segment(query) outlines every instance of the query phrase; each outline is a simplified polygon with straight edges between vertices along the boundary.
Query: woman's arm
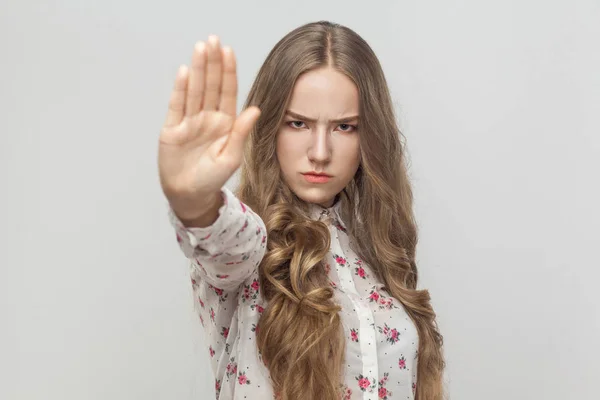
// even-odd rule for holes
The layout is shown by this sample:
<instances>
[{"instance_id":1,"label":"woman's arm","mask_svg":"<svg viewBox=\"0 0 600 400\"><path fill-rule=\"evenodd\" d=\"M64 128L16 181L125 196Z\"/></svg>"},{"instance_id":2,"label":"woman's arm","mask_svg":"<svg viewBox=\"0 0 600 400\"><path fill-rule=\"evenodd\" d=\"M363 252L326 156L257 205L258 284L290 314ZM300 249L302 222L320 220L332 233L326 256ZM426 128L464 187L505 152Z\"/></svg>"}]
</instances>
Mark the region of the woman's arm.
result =
<instances>
[{"instance_id":1,"label":"woman's arm","mask_svg":"<svg viewBox=\"0 0 600 400\"><path fill-rule=\"evenodd\" d=\"M256 270L261 261L266 249L266 228L261 218L245 205L227 188L223 188L221 192L222 204L218 211L218 216L212 225L202 228L188 227L170 210L170 220L175 229L180 247L187 258L192 261L192 268L197 269L198 276L214 287L224 290L230 290L235 289Z\"/></svg>"}]
</instances>

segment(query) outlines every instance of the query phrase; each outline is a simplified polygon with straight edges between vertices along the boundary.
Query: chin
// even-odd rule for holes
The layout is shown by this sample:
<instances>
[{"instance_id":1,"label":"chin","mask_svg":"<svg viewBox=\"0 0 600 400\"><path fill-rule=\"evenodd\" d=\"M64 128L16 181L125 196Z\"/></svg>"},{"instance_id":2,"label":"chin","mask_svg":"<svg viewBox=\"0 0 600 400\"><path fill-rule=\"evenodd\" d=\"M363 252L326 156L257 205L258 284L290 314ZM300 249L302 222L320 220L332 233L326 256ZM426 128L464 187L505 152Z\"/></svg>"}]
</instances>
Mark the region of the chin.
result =
<instances>
[{"instance_id":1,"label":"chin","mask_svg":"<svg viewBox=\"0 0 600 400\"><path fill-rule=\"evenodd\" d=\"M310 188L312 189L293 191L299 198L308 203L318 204L324 206L328 207L332 205L333 201L337 194L337 192L334 193L333 191L316 188Z\"/></svg>"}]
</instances>

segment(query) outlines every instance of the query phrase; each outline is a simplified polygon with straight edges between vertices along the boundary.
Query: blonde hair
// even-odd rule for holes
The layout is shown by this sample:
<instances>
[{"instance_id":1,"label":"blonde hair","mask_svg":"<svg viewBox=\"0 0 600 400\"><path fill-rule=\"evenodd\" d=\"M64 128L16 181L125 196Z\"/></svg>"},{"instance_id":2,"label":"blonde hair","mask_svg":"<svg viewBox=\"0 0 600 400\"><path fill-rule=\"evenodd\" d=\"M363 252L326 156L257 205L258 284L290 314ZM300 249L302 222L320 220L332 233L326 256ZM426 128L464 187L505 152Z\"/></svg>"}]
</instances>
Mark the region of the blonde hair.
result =
<instances>
[{"instance_id":1,"label":"blonde hair","mask_svg":"<svg viewBox=\"0 0 600 400\"><path fill-rule=\"evenodd\" d=\"M419 335L418 362L416 397L420 400L438 400L442 398L442 373L444 366L442 351L442 337L438 331L428 291L417 289L417 269L415 261L417 230L412 208L413 198L405 163L404 147L396 120L386 80L379 62L369 45L350 28L324 21L304 25L292 31L277 43L264 62L250 91L245 107L256 105L263 111L249 138L242 169L238 196L264 219L268 232L268 248L258 270L267 306L257 325L257 346L263 361L269 370L274 391L282 400L313 399L340 399L346 343L339 314L340 307L333 302L333 291L328 283L323 261L329 251L330 241L328 228L324 223L308 218L306 204L294 195L282 179L276 153L276 138L296 80L302 73L322 67L331 67L349 77L358 86L360 103L361 164L353 180L340 194L343 219L356 244L354 250L373 270L389 292L402 303L415 324Z\"/></svg>"}]
</instances>

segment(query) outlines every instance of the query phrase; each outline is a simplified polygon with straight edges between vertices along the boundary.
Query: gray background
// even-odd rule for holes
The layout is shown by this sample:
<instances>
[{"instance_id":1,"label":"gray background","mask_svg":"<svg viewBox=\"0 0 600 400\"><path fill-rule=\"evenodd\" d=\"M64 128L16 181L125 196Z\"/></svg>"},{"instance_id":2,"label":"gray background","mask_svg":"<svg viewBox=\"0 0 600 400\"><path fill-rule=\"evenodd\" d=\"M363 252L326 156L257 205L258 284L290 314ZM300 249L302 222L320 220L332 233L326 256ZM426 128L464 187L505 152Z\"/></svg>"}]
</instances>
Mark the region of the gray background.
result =
<instances>
[{"instance_id":1,"label":"gray background","mask_svg":"<svg viewBox=\"0 0 600 400\"><path fill-rule=\"evenodd\" d=\"M348 25L368 40L382 61L408 143L421 237L417 255L424 287L430 288L446 342L448 386L452 399L597 399L600 322L599 268L600 220L600 121L600 3L596 1L407 1L385 2L284 1L240 2L106 0L102 1L3 1L0 7L1 218L0 285L0 399L212 399L213 383L199 324L193 312L186 264L167 221L165 201L158 185L156 161L157 136L165 114L169 94L178 64L189 62L194 42L215 32L237 52L240 71L240 105L269 49L288 31L311 20L328 19Z\"/></svg>"}]
</instances>

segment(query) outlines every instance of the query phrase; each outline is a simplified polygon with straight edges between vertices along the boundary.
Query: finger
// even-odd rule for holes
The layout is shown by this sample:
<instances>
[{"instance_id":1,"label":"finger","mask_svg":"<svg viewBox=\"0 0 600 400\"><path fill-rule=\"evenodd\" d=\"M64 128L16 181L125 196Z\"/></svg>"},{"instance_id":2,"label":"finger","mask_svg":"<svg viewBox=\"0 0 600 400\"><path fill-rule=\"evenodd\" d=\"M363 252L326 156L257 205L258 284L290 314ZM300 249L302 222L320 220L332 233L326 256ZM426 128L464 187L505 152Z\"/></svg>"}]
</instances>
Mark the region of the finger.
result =
<instances>
[{"instance_id":1,"label":"finger","mask_svg":"<svg viewBox=\"0 0 600 400\"><path fill-rule=\"evenodd\" d=\"M223 76L221 89L219 110L230 115L235 118L236 114L238 84L236 68L236 61L234 51L229 47L225 47L222 52L223 68Z\"/></svg>"},{"instance_id":2,"label":"finger","mask_svg":"<svg viewBox=\"0 0 600 400\"><path fill-rule=\"evenodd\" d=\"M191 116L196 114L202 109L202 102L204 97L205 87L206 49L206 44L202 42L196 43L192 57L192 62L188 85L185 114L187 116Z\"/></svg>"},{"instance_id":3,"label":"finger","mask_svg":"<svg viewBox=\"0 0 600 400\"><path fill-rule=\"evenodd\" d=\"M223 155L232 159L241 161L243 155L245 142L248 135L260 117L261 111L256 107L250 107L242 112L235 122L228 140L222 151Z\"/></svg>"},{"instance_id":4,"label":"finger","mask_svg":"<svg viewBox=\"0 0 600 400\"><path fill-rule=\"evenodd\" d=\"M170 127L177 125L182 121L184 115L186 103L186 95L188 83L189 70L186 65L181 65L178 70L175 82L170 98L168 110L166 119L165 126Z\"/></svg>"},{"instance_id":5,"label":"finger","mask_svg":"<svg viewBox=\"0 0 600 400\"><path fill-rule=\"evenodd\" d=\"M206 87L202 109L205 110L216 110L219 104L222 76L222 66L220 42L218 36L211 35L209 38L208 44L206 76Z\"/></svg>"}]
</instances>

